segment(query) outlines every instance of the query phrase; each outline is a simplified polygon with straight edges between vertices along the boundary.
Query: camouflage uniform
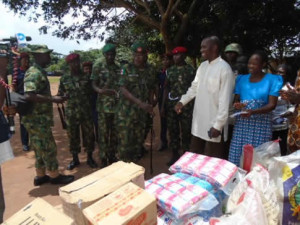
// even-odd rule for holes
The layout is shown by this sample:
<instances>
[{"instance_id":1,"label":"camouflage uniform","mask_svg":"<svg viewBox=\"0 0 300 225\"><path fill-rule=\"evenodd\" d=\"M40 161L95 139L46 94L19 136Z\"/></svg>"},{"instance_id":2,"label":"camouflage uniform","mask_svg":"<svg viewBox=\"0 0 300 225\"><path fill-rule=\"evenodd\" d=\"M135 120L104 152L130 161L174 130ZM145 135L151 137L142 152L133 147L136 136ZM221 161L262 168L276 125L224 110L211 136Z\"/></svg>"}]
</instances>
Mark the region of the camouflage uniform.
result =
<instances>
[{"instance_id":1,"label":"camouflage uniform","mask_svg":"<svg viewBox=\"0 0 300 225\"><path fill-rule=\"evenodd\" d=\"M98 131L99 135L98 139L100 151L99 152L101 160L112 160L115 156L116 151L117 147L117 133L115 121L115 116L117 101L118 101L117 96L98 95L97 101L96 105L98 114L98 122L99 126ZM97 61L94 65L92 74L90 78L96 82L98 87L101 88L105 87L111 89L118 90L118 80L120 72L120 67L115 64L111 65L107 65L106 62Z\"/></svg>"},{"instance_id":2,"label":"camouflage uniform","mask_svg":"<svg viewBox=\"0 0 300 225\"><path fill-rule=\"evenodd\" d=\"M167 70L167 76L166 80L169 93L167 99L167 124L169 132L170 140L170 147L174 153L178 154L180 147L180 143L182 143L182 147L185 151L189 149L191 138L191 126L192 120L193 102L185 106L181 114L177 114L174 110L174 108L177 103L182 95L186 93L191 84L193 80L195 75L195 71L193 67L187 64L183 66L178 66L174 65Z\"/></svg>"},{"instance_id":3,"label":"camouflage uniform","mask_svg":"<svg viewBox=\"0 0 300 225\"><path fill-rule=\"evenodd\" d=\"M66 111L66 115L67 131L69 139L69 146L71 154L77 154L81 151L80 140L80 125L85 141L85 145L87 153L92 153L94 150L94 138L92 116L89 97L90 89L92 88L88 77L81 74L79 76L63 75L61 78L58 93L60 96L66 95L69 97L67 103Z\"/></svg>"},{"instance_id":4,"label":"camouflage uniform","mask_svg":"<svg viewBox=\"0 0 300 225\"><path fill-rule=\"evenodd\" d=\"M22 122L29 134L31 138L31 146L34 150L36 159L35 166L38 169L45 169L45 168L49 171L55 171L58 169L57 152L56 146L54 138L52 134L51 126L53 126L53 107L51 101L46 103L34 103L34 107L32 113L27 115L22 118ZM27 70L24 81L24 86L25 92L32 92L46 96L51 96L49 80L48 81L47 75L44 69L35 63L34 65Z\"/></svg>"},{"instance_id":5,"label":"camouflage uniform","mask_svg":"<svg viewBox=\"0 0 300 225\"><path fill-rule=\"evenodd\" d=\"M120 160L129 161L133 161L137 160L142 146L144 141L144 135L146 127L147 113L121 95L120 100L118 107L118 121L117 125L118 129L118 152ZM119 86L123 86L132 94L143 102L149 102L149 93L154 90L157 83L156 78L156 71L152 67L148 65L142 70L137 68L132 64L128 64L123 66L121 74L119 81Z\"/></svg>"}]
</instances>

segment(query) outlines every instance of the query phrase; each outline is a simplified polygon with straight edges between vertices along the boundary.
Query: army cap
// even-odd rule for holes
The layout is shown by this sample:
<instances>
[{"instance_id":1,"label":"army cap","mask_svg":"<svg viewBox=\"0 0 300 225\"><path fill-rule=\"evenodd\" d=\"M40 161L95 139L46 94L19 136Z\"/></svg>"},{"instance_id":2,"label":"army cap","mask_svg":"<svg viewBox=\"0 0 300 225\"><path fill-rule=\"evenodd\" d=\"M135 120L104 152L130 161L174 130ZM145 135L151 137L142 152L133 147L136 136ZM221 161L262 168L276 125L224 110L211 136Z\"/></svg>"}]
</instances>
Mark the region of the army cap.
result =
<instances>
[{"instance_id":1,"label":"army cap","mask_svg":"<svg viewBox=\"0 0 300 225\"><path fill-rule=\"evenodd\" d=\"M48 49L47 45L32 45L28 46L30 49L30 51L29 52L33 54L38 53L50 53L54 50L50 49Z\"/></svg>"},{"instance_id":2,"label":"army cap","mask_svg":"<svg viewBox=\"0 0 300 225\"><path fill-rule=\"evenodd\" d=\"M109 52L110 51L115 51L116 50L116 46L115 45L111 43L106 43L108 44L104 45L103 49L102 47L102 52L105 53Z\"/></svg>"},{"instance_id":3,"label":"army cap","mask_svg":"<svg viewBox=\"0 0 300 225\"><path fill-rule=\"evenodd\" d=\"M240 45L236 43L232 43L228 45L227 45L224 52L226 53L227 52L237 52L235 53L240 54L242 53L242 49Z\"/></svg>"},{"instance_id":4,"label":"army cap","mask_svg":"<svg viewBox=\"0 0 300 225\"><path fill-rule=\"evenodd\" d=\"M134 43L133 43L131 47L131 50L136 53L147 53L147 49L145 43L138 41Z\"/></svg>"}]
</instances>

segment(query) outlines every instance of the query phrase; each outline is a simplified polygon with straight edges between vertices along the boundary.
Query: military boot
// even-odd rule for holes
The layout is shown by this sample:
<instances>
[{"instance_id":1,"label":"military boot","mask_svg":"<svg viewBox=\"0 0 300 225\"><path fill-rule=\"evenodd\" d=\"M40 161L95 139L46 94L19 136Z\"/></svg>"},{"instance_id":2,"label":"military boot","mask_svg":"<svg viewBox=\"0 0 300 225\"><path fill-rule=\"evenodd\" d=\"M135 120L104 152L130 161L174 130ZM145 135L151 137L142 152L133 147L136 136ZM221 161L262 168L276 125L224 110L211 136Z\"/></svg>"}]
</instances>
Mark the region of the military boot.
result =
<instances>
[{"instance_id":1,"label":"military boot","mask_svg":"<svg viewBox=\"0 0 300 225\"><path fill-rule=\"evenodd\" d=\"M73 159L67 167L67 170L72 170L79 165L80 165L80 160L79 162L78 154L73 154Z\"/></svg>"},{"instance_id":2,"label":"military boot","mask_svg":"<svg viewBox=\"0 0 300 225\"><path fill-rule=\"evenodd\" d=\"M52 178L50 178L50 183L53 184L68 184L74 181L74 176L70 175L64 175L60 174L56 177Z\"/></svg>"},{"instance_id":3,"label":"military boot","mask_svg":"<svg viewBox=\"0 0 300 225\"><path fill-rule=\"evenodd\" d=\"M36 168L36 175L34 179L34 186L39 186L45 183L49 182L50 177L45 174L45 168Z\"/></svg>"},{"instance_id":4,"label":"military boot","mask_svg":"<svg viewBox=\"0 0 300 225\"><path fill-rule=\"evenodd\" d=\"M88 165L92 168L97 168L98 166L96 162L94 160L92 156L92 153L88 153L87 162Z\"/></svg>"}]
</instances>

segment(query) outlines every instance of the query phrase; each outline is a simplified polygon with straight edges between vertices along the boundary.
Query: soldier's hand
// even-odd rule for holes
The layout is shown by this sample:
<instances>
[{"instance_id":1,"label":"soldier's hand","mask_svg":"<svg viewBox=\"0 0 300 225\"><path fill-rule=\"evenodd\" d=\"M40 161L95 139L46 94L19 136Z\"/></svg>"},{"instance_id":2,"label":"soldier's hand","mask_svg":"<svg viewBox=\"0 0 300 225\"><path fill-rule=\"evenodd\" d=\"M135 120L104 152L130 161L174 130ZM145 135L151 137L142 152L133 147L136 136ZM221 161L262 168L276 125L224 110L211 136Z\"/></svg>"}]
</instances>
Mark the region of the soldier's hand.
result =
<instances>
[{"instance_id":1,"label":"soldier's hand","mask_svg":"<svg viewBox=\"0 0 300 225\"><path fill-rule=\"evenodd\" d=\"M53 96L51 99L53 103L62 103L66 101L67 99L67 97L65 96Z\"/></svg>"},{"instance_id":2,"label":"soldier's hand","mask_svg":"<svg viewBox=\"0 0 300 225\"><path fill-rule=\"evenodd\" d=\"M142 102L143 103L139 104L140 108L144 110L146 112L152 115L153 115L153 106L150 104L149 104Z\"/></svg>"},{"instance_id":3,"label":"soldier's hand","mask_svg":"<svg viewBox=\"0 0 300 225\"><path fill-rule=\"evenodd\" d=\"M174 109L178 115L179 114L182 112L183 104L180 102L179 102L175 105Z\"/></svg>"}]
</instances>

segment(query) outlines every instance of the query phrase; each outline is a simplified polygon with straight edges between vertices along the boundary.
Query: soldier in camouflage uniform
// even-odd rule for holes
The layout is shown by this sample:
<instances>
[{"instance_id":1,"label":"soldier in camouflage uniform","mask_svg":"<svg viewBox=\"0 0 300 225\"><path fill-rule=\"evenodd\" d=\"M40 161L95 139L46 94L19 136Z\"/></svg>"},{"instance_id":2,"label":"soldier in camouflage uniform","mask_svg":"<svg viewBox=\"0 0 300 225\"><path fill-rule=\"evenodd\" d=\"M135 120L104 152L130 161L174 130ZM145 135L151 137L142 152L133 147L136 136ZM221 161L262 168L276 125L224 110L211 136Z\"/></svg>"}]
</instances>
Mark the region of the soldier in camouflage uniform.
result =
<instances>
[{"instance_id":1,"label":"soldier in camouflage uniform","mask_svg":"<svg viewBox=\"0 0 300 225\"><path fill-rule=\"evenodd\" d=\"M166 87L164 91L164 96L163 107L166 105L167 108L160 111L164 112L166 109L167 119L167 124L169 132L170 140L170 144L169 146L172 150L173 154L171 160L166 164L169 166L176 162L180 156L179 151L181 147L180 143L182 143L182 148L184 151L189 150L189 147L191 139L191 130L192 116L193 104L188 105L188 109L187 107L182 114L178 114L173 110L176 104L182 94L186 93L191 84L193 80L195 75L195 71L193 67L189 65L185 62L186 54L187 50L183 47L177 47L172 50L174 65L167 69L166 74L167 74L166 81Z\"/></svg>"},{"instance_id":2,"label":"soldier in camouflage uniform","mask_svg":"<svg viewBox=\"0 0 300 225\"><path fill-rule=\"evenodd\" d=\"M31 52L35 60L34 65L28 69L25 75L24 84L25 97L27 101L31 101L34 102L34 106L33 111L29 114L24 116L22 120L23 125L25 126L31 138L31 146L35 153L36 160L35 164L37 176L34 179L34 185L37 186L49 181L53 184L66 184L71 182L74 180L74 176L67 176L59 174L58 170L57 151L55 142L52 133L51 126L53 126L53 108L52 103L61 103L65 100L63 97L55 96L51 96L49 80L48 80L46 72L44 69L50 62L50 53L53 50L49 50L45 45L37 45L32 47ZM46 169L49 175L46 175Z\"/></svg>"},{"instance_id":3,"label":"soldier in camouflage uniform","mask_svg":"<svg viewBox=\"0 0 300 225\"><path fill-rule=\"evenodd\" d=\"M99 134L98 141L99 139L99 150L101 162L101 167L104 167L116 161L117 139L117 132L115 124L116 115L116 108L118 100L118 79L120 75L120 67L115 63L116 49L115 45L109 43L104 46L102 50L105 58L105 62L98 60L94 65L91 77L93 81L93 86L94 90L98 93L98 97L96 107L97 107L99 128L98 132Z\"/></svg>"},{"instance_id":4,"label":"soldier in camouflage uniform","mask_svg":"<svg viewBox=\"0 0 300 225\"><path fill-rule=\"evenodd\" d=\"M58 95L61 96L67 96L68 100L66 110L66 115L67 131L69 139L69 144L70 152L72 153L73 159L68 166L68 169L71 170L80 164L79 160L78 155L81 150L80 141L80 125L82 130L85 141L85 147L88 155L87 160L87 164L92 168L96 168L97 165L92 156L94 149L94 138L93 127L92 114L89 97L90 97L89 93L91 88L90 81L89 77L84 76L80 68L80 58L79 54L72 53L66 57L66 61L70 67L70 74L64 74L61 78L59 86Z\"/></svg>"},{"instance_id":5,"label":"soldier in camouflage uniform","mask_svg":"<svg viewBox=\"0 0 300 225\"><path fill-rule=\"evenodd\" d=\"M123 66L119 80L119 84L121 93L120 97L120 101L118 105L118 142L118 153L120 159L128 162L135 161L139 158L140 150L143 144L146 125L147 113L153 115L153 92L155 91L157 83L156 79L156 71L149 65L144 62L147 57L147 52L144 44L140 42L137 42L132 45L133 57L133 64L128 64Z\"/></svg>"}]
</instances>

